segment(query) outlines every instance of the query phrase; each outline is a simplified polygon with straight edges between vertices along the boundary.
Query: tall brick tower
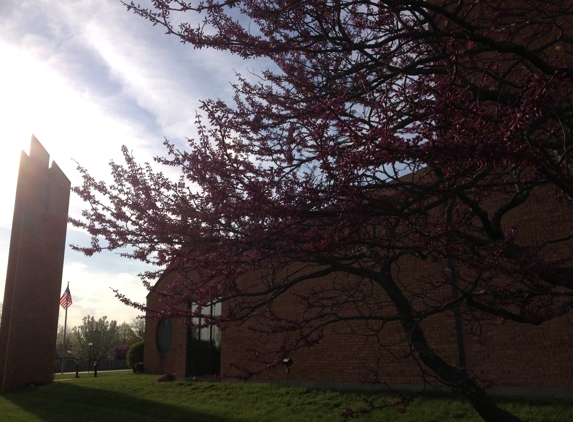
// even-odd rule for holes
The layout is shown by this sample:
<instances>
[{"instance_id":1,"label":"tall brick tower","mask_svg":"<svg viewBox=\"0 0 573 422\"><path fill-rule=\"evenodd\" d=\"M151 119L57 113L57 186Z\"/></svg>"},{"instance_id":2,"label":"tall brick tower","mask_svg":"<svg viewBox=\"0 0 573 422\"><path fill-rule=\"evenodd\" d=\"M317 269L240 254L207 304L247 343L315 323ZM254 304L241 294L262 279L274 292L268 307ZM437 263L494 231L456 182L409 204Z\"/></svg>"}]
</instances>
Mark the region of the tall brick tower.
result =
<instances>
[{"instance_id":1,"label":"tall brick tower","mask_svg":"<svg viewBox=\"0 0 573 422\"><path fill-rule=\"evenodd\" d=\"M32 136L29 156L22 152L19 170L15 202L0 331L0 387L4 391L31 384L44 384L52 382L59 308L59 297L61 288L70 188L70 182L54 161L49 167L49 155L36 138Z\"/></svg>"}]
</instances>

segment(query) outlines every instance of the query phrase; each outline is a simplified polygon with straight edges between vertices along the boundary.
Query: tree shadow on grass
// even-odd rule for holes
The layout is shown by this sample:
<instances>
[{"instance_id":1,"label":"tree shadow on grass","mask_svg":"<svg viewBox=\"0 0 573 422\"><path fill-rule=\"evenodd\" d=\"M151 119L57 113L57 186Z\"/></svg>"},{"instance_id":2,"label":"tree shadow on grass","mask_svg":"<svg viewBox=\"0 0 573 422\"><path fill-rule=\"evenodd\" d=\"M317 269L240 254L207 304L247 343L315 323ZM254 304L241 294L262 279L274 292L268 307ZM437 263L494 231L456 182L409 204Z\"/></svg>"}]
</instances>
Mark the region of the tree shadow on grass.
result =
<instances>
[{"instance_id":1,"label":"tree shadow on grass","mask_svg":"<svg viewBox=\"0 0 573 422\"><path fill-rule=\"evenodd\" d=\"M11 402L25 411L35 415L42 420L48 422L154 422L158 421L229 422L240 420L201 412L189 408L136 397L115 391L111 391L71 384L59 383L58 384L29 390L22 390L2 394L1 397Z\"/></svg>"}]
</instances>

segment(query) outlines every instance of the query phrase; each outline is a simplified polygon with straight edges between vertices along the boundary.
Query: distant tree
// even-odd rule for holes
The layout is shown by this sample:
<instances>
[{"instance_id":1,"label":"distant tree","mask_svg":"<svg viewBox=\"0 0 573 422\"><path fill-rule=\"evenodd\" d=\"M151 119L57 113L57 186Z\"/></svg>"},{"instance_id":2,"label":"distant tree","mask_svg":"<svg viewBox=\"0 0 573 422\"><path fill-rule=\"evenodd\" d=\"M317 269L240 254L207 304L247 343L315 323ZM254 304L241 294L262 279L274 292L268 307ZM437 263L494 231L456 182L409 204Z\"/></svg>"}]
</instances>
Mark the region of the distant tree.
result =
<instances>
[{"instance_id":1,"label":"distant tree","mask_svg":"<svg viewBox=\"0 0 573 422\"><path fill-rule=\"evenodd\" d=\"M131 325L125 322L118 326L118 339L119 345L124 345L129 346L134 343L138 340L133 330Z\"/></svg>"},{"instance_id":2,"label":"distant tree","mask_svg":"<svg viewBox=\"0 0 573 422\"><path fill-rule=\"evenodd\" d=\"M75 354L77 359L84 360L90 359L95 360L100 360L109 357L113 348L117 346L119 341L117 321L113 320L108 322L107 315L97 320L92 316L88 315L82 318L83 323L73 329L73 334L76 347ZM90 348L90 342L92 345Z\"/></svg>"},{"instance_id":3,"label":"distant tree","mask_svg":"<svg viewBox=\"0 0 573 422\"><path fill-rule=\"evenodd\" d=\"M145 319L141 318L135 318L132 320L131 327L137 341L143 341L145 336Z\"/></svg>"},{"instance_id":4,"label":"distant tree","mask_svg":"<svg viewBox=\"0 0 573 422\"><path fill-rule=\"evenodd\" d=\"M73 332L74 328L68 326L66 330L66 345L65 350L71 350L75 352L76 345L75 342L76 337ZM58 327L56 345L56 350L62 350L63 343L64 339L64 327L61 325Z\"/></svg>"}]
</instances>

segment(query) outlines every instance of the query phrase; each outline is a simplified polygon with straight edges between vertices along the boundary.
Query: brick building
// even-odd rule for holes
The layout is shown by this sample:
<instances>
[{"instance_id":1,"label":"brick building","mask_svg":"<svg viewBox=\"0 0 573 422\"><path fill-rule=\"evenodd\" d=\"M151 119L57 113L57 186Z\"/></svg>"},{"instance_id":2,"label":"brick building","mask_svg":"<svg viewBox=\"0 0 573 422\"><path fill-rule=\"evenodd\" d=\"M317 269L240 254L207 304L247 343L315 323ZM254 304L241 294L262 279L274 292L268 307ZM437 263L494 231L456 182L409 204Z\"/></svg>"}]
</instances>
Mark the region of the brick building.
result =
<instances>
[{"instance_id":1,"label":"brick building","mask_svg":"<svg viewBox=\"0 0 573 422\"><path fill-rule=\"evenodd\" d=\"M465 326L461 332L457 329L454 312L437 314L424 319L421 324L431 347L446 361L460 367L467 367L469 372L484 384L490 384L509 393L573 397L573 324L573 315L569 313L537 326L525 325L493 318L480 324ZM381 335L375 336L364 322L328 325L318 345L298 350L290 356L294 362L289 375L291 382L309 386L358 386L360 382L370 380L375 372L380 380L391 385L420 385L421 372L417 362L409 355L407 338L398 322L387 323ZM179 378L218 374L234 376L263 367L265 358L252 352L256 348L277 349L281 340L281 334L263 334L257 321L228 326L223 330L194 332L182 321L161 321L147 318L145 361L145 371L160 373L173 372ZM496 35L500 40L515 39L533 51L542 48L552 65L570 67L573 55L567 54L563 43L556 43L561 33L571 33L571 15L566 13L557 18L550 29L515 25L515 16L527 20L518 0L491 4L507 13L492 13L487 3L466 2L466 22L487 26L489 20L507 19L508 25L505 32ZM572 207L566 203L557 203L549 190L538 189L525 204L509 212L503 223L519 228L518 235L523 244L535 244L573 232ZM468 79L477 86L486 85L485 70L492 60L503 69L514 69L503 77L505 85L521 76L523 58L506 54L496 62L499 52L487 49L477 55ZM421 289L421 280L444 271L445 263L412 259L401 261L400 282L414 290ZM286 314L302 314L304 308L294 296L280 298L274 305L274 312ZM567 258L573 251L573 240L546 248L546 253ZM285 380L285 367L278 366L256 374L256 378L270 380ZM152 290L147 299L149 309L162 309L162 303ZM159 290L170 283L174 276L168 273L156 283ZM251 274L244 279L246 283L253 282L259 274ZM453 31L455 23L437 21ZM451 2L449 8L458 8L465 3ZM445 289L437 294L447 298L449 292ZM460 52L466 41L460 37ZM528 11L536 17L537 10L533 9ZM494 80L494 85L502 85L500 81ZM315 283L332 281L326 279Z\"/></svg>"},{"instance_id":2,"label":"brick building","mask_svg":"<svg viewBox=\"0 0 573 422\"><path fill-rule=\"evenodd\" d=\"M47 384L52 382L60 295L63 267L70 186L70 182L55 162L50 163L50 156L37 139L32 135L29 155L22 151L21 155L12 226L0 335L0 390L6 391L29 385Z\"/></svg>"},{"instance_id":3,"label":"brick building","mask_svg":"<svg viewBox=\"0 0 573 422\"><path fill-rule=\"evenodd\" d=\"M464 326L463 340L464 358L469 372L477 377L482 384L496 386L501 393L573 397L573 367L570 363L573 348L572 313L563 316L537 326L528 325L494 319L470 326ZM327 326L323 337L318 345L297 351L290 356L294 362L290 372L290 382L308 386L339 386L358 387L359 383L371 379L375 368L381 381L392 385L413 386L422 384L419 365L408 354L406 337L398 323L387 323L379 336L374 336L367 330L364 322ZM161 321L149 318L146 322L145 371L153 373L175 373L178 378L217 374L228 376L239 375L245 368L254 372L265 365L256 361L253 348L275 349L281 340L281 334L264 334L257 330L258 322L253 320L241 325L228 326L222 332L217 328L205 328L199 333L190 329L181 321L175 319ZM556 203L548 190L538 190L525 205L514 210L507 218L506 224L519 227L522 240L534 241L573 231L570 205ZM460 364L460 347L453 313L442 313L424 319L422 326L430 344L445 360L456 365ZM438 262L403 260L400 281L416 286L417 280L443 270L445 264ZM303 312L304 307L290 296L283 296L275 304L275 312L294 315ZM271 380L285 380L286 372L282 365L256 374L255 378ZM555 246L551 252L563 256L571 254L573 247L572 241ZM151 309L161 309L161 298L152 292L147 297L147 306ZM159 290L170 283L175 275L167 273L156 285ZM253 281L258 275L253 273L246 276L245 281ZM333 282L329 277L314 282ZM221 312L214 308L210 312Z\"/></svg>"}]
</instances>

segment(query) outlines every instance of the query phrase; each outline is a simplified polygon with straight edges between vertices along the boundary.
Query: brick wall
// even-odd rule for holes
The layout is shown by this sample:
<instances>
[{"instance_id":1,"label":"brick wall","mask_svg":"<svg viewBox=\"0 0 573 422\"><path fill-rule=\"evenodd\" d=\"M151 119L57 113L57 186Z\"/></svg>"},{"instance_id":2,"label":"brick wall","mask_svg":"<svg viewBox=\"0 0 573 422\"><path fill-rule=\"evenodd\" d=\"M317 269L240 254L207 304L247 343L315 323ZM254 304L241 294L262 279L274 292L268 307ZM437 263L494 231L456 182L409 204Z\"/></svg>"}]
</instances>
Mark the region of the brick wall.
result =
<instances>
[{"instance_id":1,"label":"brick wall","mask_svg":"<svg viewBox=\"0 0 573 422\"><path fill-rule=\"evenodd\" d=\"M573 388L573 367L570 362L573 339L572 331L573 315L569 314L538 326L530 326L494 319L477 324L464 324L464 341L468 370L485 384L508 387ZM294 361L289 378L294 381L359 382L372 379L372 370L377 369L380 380L391 384L421 384L421 369L410 356L405 334L397 323L388 323L376 336L361 322L325 327L323 338L318 345L293 352L290 356ZM285 334L267 334L256 331L263 328L256 319L245 324L226 327L222 334L222 374L230 376L242 375L241 367L256 372L276 357L272 353L282 342ZM573 229L572 209L567 203L557 204L549 190L536 193L526 205L509 214L505 225L518 227L520 240L534 242L567 233ZM145 367L147 371L160 373L175 372L179 378L185 375L186 337L186 326L173 321L173 345L164 356L158 354L154 345L157 321L148 319L146 329ZM429 343L448 363L458 365L458 353L454 316L451 312L424 319L422 324ZM445 263L410 260L401 262L401 272L395 276L414 293L421 288L420 280L429 279L446 268ZM304 308L292 295L285 295L275 302L273 309L278 315L301 316ZM280 365L256 375L259 379L277 380L286 378L285 366ZM573 246L570 242L547 249L548 254L566 255L573 253ZM446 298L452 293L449 285L444 285L437 295ZM157 297L150 293L147 306L161 307ZM255 281L259 274L253 272L242 282L249 283ZM332 283L331 277L312 283ZM270 353L255 356L254 350ZM158 283L169 283L168 275Z\"/></svg>"},{"instance_id":2,"label":"brick wall","mask_svg":"<svg viewBox=\"0 0 573 422\"><path fill-rule=\"evenodd\" d=\"M573 388L573 367L570 362L573 345L573 315L569 314L538 326L525 325L496 319L473 325L464 324L464 342L468 370L486 385L509 387ZM292 353L291 358L295 361L290 374L290 380L316 381L361 382L372 378L372 373L364 365L377 368L380 379L391 384L420 384L420 369L409 355L405 335L397 323L386 325L379 337L386 347L380 351L375 338L364 338L353 333L344 325L327 329L324 338L318 346ZM556 203L552 191L545 189L534 193L527 204L511 212L505 220L505 225L518 227L518 239L526 243L561 236L573 231L572 207L567 203ZM271 350L280 343L280 335L254 333L249 329L258 326L255 320L244 326L232 327L223 332L222 372L228 375L239 374L234 364L238 362L253 371L259 366L248 349L262 349L261 345L267 345L266 349ZM450 364L458 365L458 350L453 312L427 318L422 324L430 345ZM414 291L416 280L444 270L445 264L411 260L402 264L401 282L412 282ZM573 242L547 248L547 255L567 256L573 253ZM259 379L284 379L286 375L284 366L256 375ZM276 305L275 310L294 313L302 311L296 303L284 299ZM353 328L354 332L365 334L367 330L361 329L357 323ZM443 295L449 295L449 286L444 286Z\"/></svg>"},{"instance_id":3,"label":"brick wall","mask_svg":"<svg viewBox=\"0 0 573 422\"><path fill-rule=\"evenodd\" d=\"M21 387L27 384L45 384L53 382L53 363L56 347L56 337L65 245L67 217L70 189L70 182L55 163L49 166L49 155L36 138L32 137L29 156L22 151L13 219L0 334L0 383L3 391Z\"/></svg>"},{"instance_id":4,"label":"brick wall","mask_svg":"<svg viewBox=\"0 0 573 422\"><path fill-rule=\"evenodd\" d=\"M150 373L161 374L174 373L177 378L184 378L186 374L187 338L187 326L183 324L181 320L171 319L172 331L172 339L171 344L164 354L159 354L157 343L157 335L159 320L148 318L146 322L145 332L144 367L145 372ZM162 299L153 293L149 293L147 300L147 306L152 309L161 309L162 305ZM174 278L173 274L167 274L158 281L159 285L170 283Z\"/></svg>"}]
</instances>

